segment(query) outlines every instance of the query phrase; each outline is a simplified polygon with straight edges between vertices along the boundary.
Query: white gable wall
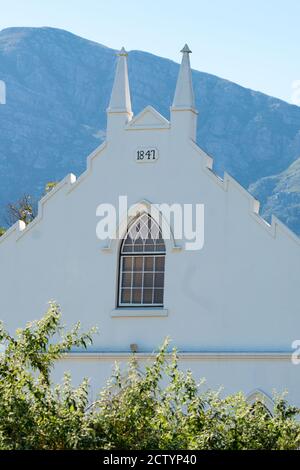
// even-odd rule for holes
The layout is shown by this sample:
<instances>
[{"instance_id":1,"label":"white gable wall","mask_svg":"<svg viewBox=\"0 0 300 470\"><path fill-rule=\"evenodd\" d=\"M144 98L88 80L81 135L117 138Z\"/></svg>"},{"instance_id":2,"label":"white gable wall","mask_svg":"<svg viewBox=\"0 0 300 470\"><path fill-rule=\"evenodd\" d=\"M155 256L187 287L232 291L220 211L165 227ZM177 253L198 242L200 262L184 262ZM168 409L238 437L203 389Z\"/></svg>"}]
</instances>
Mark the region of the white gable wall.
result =
<instances>
[{"instance_id":1,"label":"white gable wall","mask_svg":"<svg viewBox=\"0 0 300 470\"><path fill-rule=\"evenodd\" d=\"M62 305L65 317L69 322L85 319L86 324L98 324L103 332L94 346L103 350L128 350L130 342L137 342L143 350L153 350L169 333L181 350L289 350L296 332L300 330L300 317L298 313L298 283L300 271L300 249L296 241L277 228L275 238L271 230L254 220L256 216L251 213L251 198L235 183L230 180L226 191L214 175L209 176L202 157L189 142L172 141L170 130L140 131L123 131L123 138L109 143L91 162L91 169L73 185L65 184L45 201L42 218L17 237L13 233L0 243L1 266L11 265L11 259L17 260L13 270L1 270L1 310L5 321L14 328L42 313L48 300L55 299ZM205 203L205 244L201 251L168 252L166 271L165 306L169 312L168 318L118 319L109 316L116 303L118 254L117 243L112 243L112 253L102 251L103 243L96 238L96 207L102 202L118 203L118 196L127 194L131 205L145 199L153 203ZM156 146L161 154L159 160L152 164L137 164L132 157L137 146Z\"/></svg>"},{"instance_id":2,"label":"white gable wall","mask_svg":"<svg viewBox=\"0 0 300 470\"><path fill-rule=\"evenodd\" d=\"M212 386L225 384L231 392L236 388L248 391L264 386L270 394L273 388L290 388L295 401L299 385L300 371L290 363L291 343L300 336L299 291L300 267L300 241L276 220L270 228L257 214L257 205L252 197L226 174L223 182L210 171L211 159L200 150L185 131L184 126L189 124L179 112L171 125L150 106L140 116L124 127L122 119L111 120L108 141L89 158L87 171L76 181L71 175L41 201L38 218L22 232L13 227L8 234L0 238L0 307L1 317L9 329L13 330L42 315L49 300L56 300L62 307L64 321L68 326L80 320L85 330L92 326L98 326L100 331L90 351L102 353L95 359L73 359L66 363L77 368L77 377L83 376L87 366L94 371L97 385L103 382L114 359L113 353L130 352L130 343L137 343L141 353L149 353L158 347L168 335L181 352L197 354L193 360L183 359L184 368L190 365L199 376L206 375ZM172 242L167 242L164 306L168 316L144 316L129 316L114 317L111 312L116 308L119 248L118 242L112 242L110 250L103 250L105 244L96 238L96 208L101 203L110 203L117 206L119 195L127 195L129 205L145 200L155 204L166 203L194 204L201 203L205 205L205 243L202 251L186 251L182 240L183 250L174 250ZM155 163L141 164L134 160L135 149L148 146L155 147L159 152L159 158ZM227 352L239 354L248 353L246 359L227 357ZM222 353L208 361L202 353ZM257 353L262 354L260 360L253 357ZM262 355L275 353L271 359ZM274 369L279 377L274 379ZM286 353L283 360L279 354Z\"/></svg>"}]
</instances>

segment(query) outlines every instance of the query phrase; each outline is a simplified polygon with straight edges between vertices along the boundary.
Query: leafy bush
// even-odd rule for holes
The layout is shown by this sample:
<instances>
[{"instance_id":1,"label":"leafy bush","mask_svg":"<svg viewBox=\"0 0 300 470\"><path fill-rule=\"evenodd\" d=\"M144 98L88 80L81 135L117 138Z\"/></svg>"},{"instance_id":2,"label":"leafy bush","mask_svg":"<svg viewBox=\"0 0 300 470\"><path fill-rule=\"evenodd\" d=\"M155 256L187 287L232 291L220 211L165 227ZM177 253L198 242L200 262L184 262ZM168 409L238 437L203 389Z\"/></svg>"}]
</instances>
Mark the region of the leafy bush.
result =
<instances>
[{"instance_id":1,"label":"leafy bush","mask_svg":"<svg viewBox=\"0 0 300 470\"><path fill-rule=\"evenodd\" d=\"M88 384L86 380L76 389L72 389L69 376L65 376L64 383L60 386L51 386L50 374L56 360L60 358L64 352L69 351L75 346L84 347L91 342L91 334L80 334L80 325L78 324L69 332L62 334L60 319L60 310L56 304L50 304L50 308L44 318L39 321L29 324L23 329L17 331L15 338L11 337L1 325L0 330L0 343L4 344L5 349L0 360L0 449L72 449L84 444L89 438L89 417L85 411L88 404ZM56 342L52 341L55 335L61 336Z\"/></svg>"},{"instance_id":2,"label":"leafy bush","mask_svg":"<svg viewBox=\"0 0 300 470\"><path fill-rule=\"evenodd\" d=\"M147 367L145 373L139 372L136 361L132 359L128 372L123 376L118 368L114 376L108 385L102 392L98 401L95 405L96 410L93 417L96 434L100 440L102 447L110 449L199 449L203 450L290 449L298 449L300 442L300 427L295 418L299 411L296 407L290 407L282 397L276 397L273 417L261 401L250 406L242 392L222 399L219 392L201 390L202 384L197 385L190 371L185 373L178 369L178 358L175 351L169 361L166 355L167 341L157 356L153 364Z\"/></svg>"},{"instance_id":3,"label":"leafy bush","mask_svg":"<svg viewBox=\"0 0 300 470\"><path fill-rule=\"evenodd\" d=\"M0 449L203 449L207 450L216 449L297 449L300 444L300 426L296 419L299 410L288 405L284 397L276 397L272 417L261 401L249 406L242 393L222 398L219 392L205 390L202 383L198 385L190 372L184 372L179 369L176 351L169 355L167 340L152 362L141 372L134 354L125 373L117 367L107 385L100 393L98 400L91 405L88 400L88 383L86 379L77 389L72 387L70 377L66 375L62 385L52 385L50 378L55 363L65 352L77 347L85 347L92 342L92 331L82 335L79 323L69 332L63 333L60 322L61 314L58 306L52 303L44 319L28 325L13 338L1 326L0 341L6 346L0 360Z\"/></svg>"}]
</instances>

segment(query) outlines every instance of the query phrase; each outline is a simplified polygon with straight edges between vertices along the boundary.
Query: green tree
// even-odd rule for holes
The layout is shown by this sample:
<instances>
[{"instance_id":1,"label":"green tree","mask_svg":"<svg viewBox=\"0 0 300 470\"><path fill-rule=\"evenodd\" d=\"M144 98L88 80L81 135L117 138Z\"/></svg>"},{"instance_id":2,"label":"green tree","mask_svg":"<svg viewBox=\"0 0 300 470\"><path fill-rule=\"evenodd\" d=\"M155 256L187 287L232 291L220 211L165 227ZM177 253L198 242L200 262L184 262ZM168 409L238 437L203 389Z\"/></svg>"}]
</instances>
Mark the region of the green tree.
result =
<instances>
[{"instance_id":1,"label":"green tree","mask_svg":"<svg viewBox=\"0 0 300 470\"><path fill-rule=\"evenodd\" d=\"M29 194L25 194L15 202L7 204L6 217L6 222L8 226L12 225L19 220L23 221L26 225L30 223L36 217L37 213L37 204L33 197ZM51 181L53 182L48 182L45 186L44 194L48 194L58 183L55 181ZM0 237L5 233L6 229L0 227Z\"/></svg>"},{"instance_id":2,"label":"green tree","mask_svg":"<svg viewBox=\"0 0 300 470\"><path fill-rule=\"evenodd\" d=\"M12 225L19 220L23 221L26 225L30 223L36 216L37 212L36 204L31 195L25 193L20 199L13 203L9 203L7 206L7 210L6 221L8 225Z\"/></svg>"},{"instance_id":3,"label":"green tree","mask_svg":"<svg viewBox=\"0 0 300 470\"><path fill-rule=\"evenodd\" d=\"M4 348L0 361L0 449L68 449L86 447L92 434L89 425L89 418L85 411L88 403L88 384L86 380L76 389L72 388L70 378L67 374L62 385L51 386L50 375L55 362L66 352L75 347L85 348L92 341L91 332L87 334L80 334L80 324L75 325L72 330L64 334L62 330L60 320L61 314L58 306L52 302L46 315L41 320L29 324L23 329L18 330L15 337L11 337L1 325L0 332L0 342Z\"/></svg>"}]
</instances>

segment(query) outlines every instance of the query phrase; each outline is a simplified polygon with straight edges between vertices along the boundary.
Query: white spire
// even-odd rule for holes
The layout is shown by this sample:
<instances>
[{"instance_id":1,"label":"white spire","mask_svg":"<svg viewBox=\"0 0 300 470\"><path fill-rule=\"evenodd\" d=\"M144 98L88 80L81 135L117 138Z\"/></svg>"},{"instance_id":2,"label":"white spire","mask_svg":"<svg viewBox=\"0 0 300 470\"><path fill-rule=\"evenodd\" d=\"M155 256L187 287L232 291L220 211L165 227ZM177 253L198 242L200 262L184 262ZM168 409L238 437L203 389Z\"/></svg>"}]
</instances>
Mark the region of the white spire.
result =
<instances>
[{"instance_id":1,"label":"white spire","mask_svg":"<svg viewBox=\"0 0 300 470\"><path fill-rule=\"evenodd\" d=\"M128 76L127 59L128 55L123 46L121 50L118 54L118 59L115 77L111 96L109 106L107 110L108 113L126 113L132 116L131 102L129 84Z\"/></svg>"},{"instance_id":2,"label":"white spire","mask_svg":"<svg viewBox=\"0 0 300 470\"><path fill-rule=\"evenodd\" d=\"M172 106L172 109L190 109L195 110L195 101L192 82L192 76L189 55L192 52L189 48L186 43L181 52L183 55L178 77L175 94Z\"/></svg>"}]
</instances>

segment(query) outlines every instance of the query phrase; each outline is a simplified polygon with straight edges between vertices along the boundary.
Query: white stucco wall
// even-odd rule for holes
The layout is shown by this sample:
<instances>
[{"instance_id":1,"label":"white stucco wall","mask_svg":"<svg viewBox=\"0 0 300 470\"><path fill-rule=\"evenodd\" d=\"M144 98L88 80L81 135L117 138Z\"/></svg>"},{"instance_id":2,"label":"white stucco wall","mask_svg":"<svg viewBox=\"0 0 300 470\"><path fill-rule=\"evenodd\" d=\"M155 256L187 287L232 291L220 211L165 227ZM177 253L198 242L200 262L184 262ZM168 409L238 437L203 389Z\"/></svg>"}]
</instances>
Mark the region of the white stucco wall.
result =
<instances>
[{"instance_id":1,"label":"white stucco wall","mask_svg":"<svg viewBox=\"0 0 300 470\"><path fill-rule=\"evenodd\" d=\"M154 351L168 335L181 352L287 353L284 360L273 358L243 360L228 358L205 360L200 357L191 361L184 360L184 366L191 366L197 375L206 377L210 386L224 385L228 392L242 389L247 393L256 388L265 389L266 393L289 389L294 402L299 404L300 369L290 363L291 343L300 336L299 286L300 272L300 241L276 220L269 227L256 213L257 204L249 194L226 174L223 182L210 170L211 159L200 150L184 130L184 116L173 121L171 126L149 108L131 126L123 127L117 120L110 130L108 141L95 151L89 159L87 171L76 181L72 175L68 177L40 202L38 219L21 232L16 224L0 241L0 316L10 331L43 314L50 299L56 300L62 307L64 322L69 325L81 320L84 329L97 325L101 333L96 337L91 351L110 353L129 352L131 343L137 343L141 353ZM96 238L96 208L101 203L117 204L119 195L127 195L129 204L135 204L145 200L151 203L202 203L205 207L205 247L199 251L174 250L172 242L167 240L164 306L168 316L129 316L111 316L116 304L119 245L114 241L109 250L104 250L104 244ZM108 374L114 359L97 359L68 361L78 377L92 374L95 386L101 384ZM154 164L139 164L134 159L135 149L146 146L156 147L159 151L159 158Z\"/></svg>"}]
</instances>

